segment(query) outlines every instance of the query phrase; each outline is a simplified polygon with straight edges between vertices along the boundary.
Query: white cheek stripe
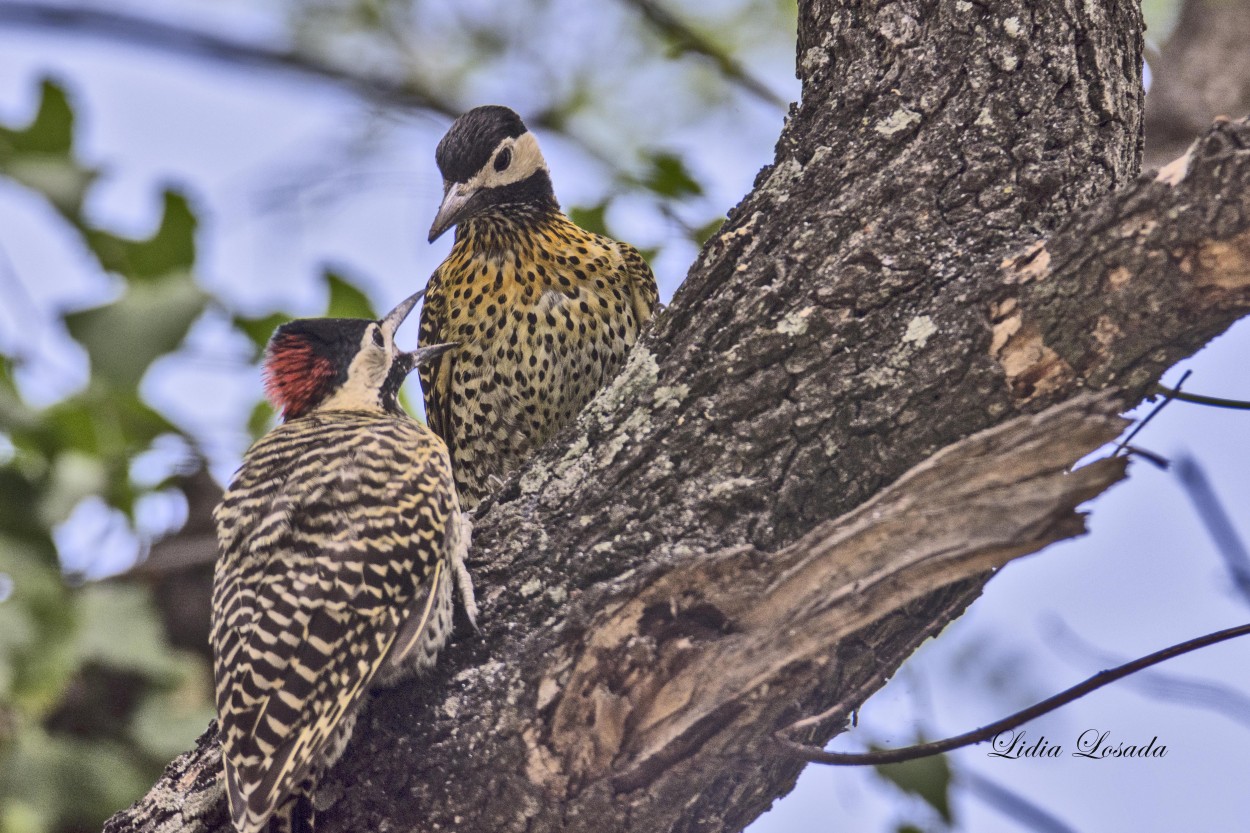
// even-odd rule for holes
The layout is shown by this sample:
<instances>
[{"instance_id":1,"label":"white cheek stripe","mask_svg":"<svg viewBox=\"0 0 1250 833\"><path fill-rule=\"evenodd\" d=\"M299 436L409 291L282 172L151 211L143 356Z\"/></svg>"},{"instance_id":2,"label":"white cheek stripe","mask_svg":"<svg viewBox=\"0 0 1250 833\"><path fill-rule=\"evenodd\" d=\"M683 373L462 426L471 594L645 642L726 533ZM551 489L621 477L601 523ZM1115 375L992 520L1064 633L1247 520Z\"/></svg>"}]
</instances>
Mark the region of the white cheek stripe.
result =
<instances>
[{"instance_id":1,"label":"white cheek stripe","mask_svg":"<svg viewBox=\"0 0 1250 833\"><path fill-rule=\"evenodd\" d=\"M471 193L481 188L500 187L524 180L538 170L546 170L546 164L533 133L527 132L518 137L506 139L501 142L485 166L465 184L464 193ZM512 160L508 167L502 171L496 171L493 166L493 160L498 152L505 147L511 147Z\"/></svg>"},{"instance_id":2,"label":"white cheek stripe","mask_svg":"<svg viewBox=\"0 0 1250 833\"><path fill-rule=\"evenodd\" d=\"M380 388L391 366L386 357L390 351L389 338L384 348L378 348L372 341L372 329L366 329L361 345L349 368L348 377L344 384L319 406L317 410L381 410Z\"/></svg>"}]
</instances>

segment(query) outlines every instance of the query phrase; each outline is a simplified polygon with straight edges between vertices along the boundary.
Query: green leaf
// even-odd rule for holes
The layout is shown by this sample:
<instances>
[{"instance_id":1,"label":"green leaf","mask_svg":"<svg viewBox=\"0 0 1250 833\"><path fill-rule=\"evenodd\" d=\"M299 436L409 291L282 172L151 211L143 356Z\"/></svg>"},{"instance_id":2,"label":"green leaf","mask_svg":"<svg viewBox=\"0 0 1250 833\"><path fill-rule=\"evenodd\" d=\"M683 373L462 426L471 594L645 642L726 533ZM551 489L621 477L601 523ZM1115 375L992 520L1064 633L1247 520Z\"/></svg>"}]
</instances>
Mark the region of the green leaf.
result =
<instances>
[{"instance_id":1,"label":"green leaf","mask_svg":"<svg viewBox=\"0 0 1250 833\"><path fill-rule=\"evenodd\" d=\"M701 247L718 231L724 223L726 218L722 216L716 218L704 225L695 229L692 236L695 243Z\"/></svg>"},{"instance_id":2,"label":"green leaf","mask_svg":"<svg viewBox=\"0 0 1250 833\"><path fill-rule=\"evenodd\" d=\"M69 97L60 85L49 79L43 79L41 85L39 109L30 124L20 129L0 127L0 172L42 195L62 214L77 226L86 191L96 178L96 171L79 164L73 157L74 129L74 110L70 108Z\"/></svg>"},{"instance_id":3,"label":"green leaf","mask_svg":"<svg viewBox=\"0 0 1250 833\"><path fill-rule=\"evenodd\" d=\"M49 554L50 547L33 547L6 535L0 535L0 573L4 573L12 583L11 595L0 605L0 700L16 705L19 711L39 717L55 705L74 669L73 637L78 621L53 551Z\"/></svg>"},{"instance_id":4,"label":"green leaf","mask_svg":"<svg viewBox=\"0 0 1250 833\"><path fill-rule=\"evenodd\" d=\"M45 554L46 564L55 565L56 559L49 532L38 509L46 487L48 468L46 459L29 454L19 454L12 462L0 468L0 530L40 548ZM4 555L0 553L0 562Z\"/></svg>"},{"instance_id":5,"label":"green leaf","mask_svg":"<svg viewBox=\"0 0 1250 833\"><path fill-rule=\"evenodd\" d=\"M248 419L247 426L250 435L253 439L257 439L265 434L274 424L275 411L268 401L263 399L255 405Z\"/></svg>"},{"instance_id":6,"label":"green leaf","mask_svg":"<svg viewBox=\"0 0 1250 833\"><path fill-rule=\"evenodd\" d=\"M109 668L135 671L170 685L177 682L184 669L171 652L164 638L161 624L152 606L150 594L144 588L113 583L93 583L82 588L75 597L82 623L75 648L79 664L93 660Z\"/></svg>"},{"instance_id":7,"label":"green leaf","mask_svg":"<svg viewBox=\"0 0 1250 833\"><path fill-rule=\"evenodd\" d=\"M341 273L327 266L323 271L323 278L329 287L329 302L325 315L330 317L376 319L379 317L365 294L352 282Z\"/></svg>"},{"instance_id":8,"label":"green leaf","mask_svg":"<svg viewBox=\"0 0 1250 833\"><path fill-rule=\"evenodd\" d=\"M935 809L949 825L952 821L949 799L951 772L946 755L934 755L900 763L874 767L880 775L904 791L918 796Z\"/></svg>"},{"instance_id":9,"label":"green leaf","mask_svg":"<svg viewBox=\"0 0 1250 833\"><path fill-rule=\"evenodd\" d=\"M0 150L7 150L16 154L51 154L68 156L72 149L74 117L65 89L52 79L44 77L41 82L41 98L37 113L29 125L21 131L0 127Z\"/></svg>"},{"instance_id":10,"label":"green leaf","mask_svg":"<svg viewBox=\"0 0 1250 833\"><path fill-rule=\"evenodd\" d=\"M18 156L0 168L14 180L42 194L59 212L77 225L86 191L97 176L97 171L83 168L69 158L43 154Z\"/></svg>"},{"instance_id":11,"label":"green leaf","mask_svg":"<svg viewBox=\"0 0 1250 833\"><path fill-rule=\"evenodd\" d=\"M147 240L135 240L88 228L84 230L88 244L105 269L122 275L131 281L150 281L180 276L190 272L195 262L195 246L194 235L198 222L186 197L177 191L167 189L163 195L164 206L161 220L155 233Z\"/></svg>"},{"instance_id":12,"label":"green leaf","mask_svg":"<svg viewBox=\"0 0 1250 833\"><path fill-rule=\"evenodd\" d=\"M244 333L252 342L256 349L255 355L258 359L278 326L291 320L291 316L283 313L273 313L259 318L247 318L240 316L235 316L233 320L234 325Z\"/></svg>"},{"instance_id":13,"label":"green leaf","mask_svg":"<svg viewBox=\"0 0 1250 833\"><path fill-rule=\"evenodd\" d=\"M674 154L663 152L657 152L649 158L651 169L643 180L645 187L662 196L675 199L703 195L703 188L688 171L683 160Z\"/></svg>"},{"instance_id":14,"label":"green leaf","mask_svg":"<svg viewBox=\"0 0 1250 833\"><path fill-rule=\"evenodd\" d=\"M208 297L194 282L188 273L182 273L178 279L132 284L121 298L110 304L65 316L65 322L71 334L88 351L94 373L123 389L133 389L155 359L172 351L181 343L190 327L204 310Z\"/></svg>"},{"instance_id":15,"label":"green leaf","mask_svg":"<svg viewBox=\"0 0 1250 833\"><path fill-rule=\"evenodd\" d=\"M172 656L178 667L177 685L149 692L132 718L130 735L139 746L160 760L169 760L194 744L195 739L214 716L212 672L201 659L186 651L175 651Z\"/></svg>"},{"instance_id":16,"label":"green leaf","mask_svg":"<svg viewBox=\"0 0 1250 833\"><path fill-rule=\"evenodd\" d=\"M119 391L93 381L83 392L46 410L41 434L28 440L31 444L38 443L42 451L50 458L67 450L74 450L98 457L129 457L146 450L159 435L177 432L169 421L140 399L135 390Z\"/></svg>"},{"instance_id":17,"label":"green leaf","mask_svg":"<svg viewBox=\"0 0 1250 833\"><path fill-rule=\"evenodd\" d=\"M72 157L74 116L64 89L52 80L43 79L40 104L34 119L23 129L14 129L0 126L0 171L46 197L58 211L77 225L85 192L98 173L94 170L82 167Z\"/></svg>"},{"instance_id":18,"label":"green leaf","mask_svg":"<svg viewBox=\"0 0 1250 833\"><path fill-rule=\"evenodd\" d=\"M105 492L110 484L109 468L100 457L71 450L66 450L55 457L51 471L51 476L43 494L44 499L40 508L40 516L49 527L67 520L73 511L84 498Z\"/></svg>"},{"instance_id":19,"label":"green leaf","mask_svg":"<svg viewBox=\"0 0 1250 833\"><path fill-rule=\"evenodd\" d=\"M574 207L570 209L569 216L575 224L588 231L604 235L608 235L605 219L606 211L610 202L606 200L593 206L587 207Z\"/></svg>"},{"instance_id":20,"label":"green leaf","mask_svg":"<svg viewBox=\"0 0 1250 833\"><path fill-rule=\"evenodd\" d=\"M45 732L39 725L19 725L16 742L5 757L0 774L0 796L4 797L0 818L4 833L21 830L42 833L54 831L96 829L108 814L132 801L151 785L151 773L135 759L133 752L123 745L97 738L83 739ZM9 827L14 821L27 826Z\"/></svg>"}]
</instances>

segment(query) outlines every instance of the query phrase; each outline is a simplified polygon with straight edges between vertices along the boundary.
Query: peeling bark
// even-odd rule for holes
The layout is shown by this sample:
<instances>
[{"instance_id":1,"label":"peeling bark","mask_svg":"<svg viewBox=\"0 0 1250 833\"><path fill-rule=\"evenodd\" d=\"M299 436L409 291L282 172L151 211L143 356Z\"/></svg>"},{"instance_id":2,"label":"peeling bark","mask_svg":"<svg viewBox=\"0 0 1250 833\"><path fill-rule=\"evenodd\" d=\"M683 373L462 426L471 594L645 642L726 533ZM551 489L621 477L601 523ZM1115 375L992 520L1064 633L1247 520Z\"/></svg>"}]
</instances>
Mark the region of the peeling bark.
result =
<instances>
[{"instance_id":1,"label":"peeling bark","mask_svg":"<svg viewBox=\"0 0 1250 833\"><path fill-rule=\"evenodd\" d=\"M1227 328L1228 314L1243 315L1250 300L1250 178L1250 123L1218 122L1183 155L1156 174L1143 176L1134 186L1102 202L1056 234L1004 265L1002 298L996 303L994 355L1007 373L1018 406L1056 401L1079 385L1100 389L1115 384L1131 402L1144 396L1163 371Z\"/></svg>"},{"instance_id":2,"label":"peeling bark","mask_svg":"<svg viewBox=\"0 0 1250 833\"><path fill-rule=\"evenodd\" d=\"M709 729L731 722L753 724L763 720L769 707L764 693L794 665L825 666L829 646L938 589L970 579L1063 538L1085 532L1075 507L1123 477L1125 458L1107 458L1073 472L1069 469L1080 459L1116 437L1123 424L1110 397L1075 399L1036 418L1022 417L939 451L852 513L820 525L792 545L770 554L748 546L677 559L633 584L625 601L605 604L580 640L562 645L548 664L556 673L539 681L539 712L551 701L550 735L533 745L533 755L550 751L540 782L551 792L572 797L596 780L607 779L619 794L645 788L714 739Z\"/></svg>"},{"instance_id":3,"label":"peeling bark","mask_svg":"<svg viewBox=\"0 0 1250 833\"><path fill-rule=\"evenodd\" d=\"M1114 461L1063 476L1069 464L1116 433L1111 408L1139 398L1163 370L1250 311L1245 272L1250 127L1221 123L1168 176L1135 180L1141 155L1141 21L1135 0L1017 2L804 0L800 5L798 61L804 92L779 141L776 158L697 260L681 290L608 389L478 513L471 566L480 591L482 635L459 637L428 681L378 695L320 796L325 830L738 831L791 787L802 766L770 740L776 729L837 704L846 713L879 687L922 640L938 632L978 595L992 567L1081 530L1072 507L1121 476ZM153 794L109 822L107 831L227 830L213 775L218 766L210 734L172 766ZM835 718L807 730L807 740L822 742L841 729ZM196 805L194 820L178 805L189 793Z\"/></svg>"}]
</instances>

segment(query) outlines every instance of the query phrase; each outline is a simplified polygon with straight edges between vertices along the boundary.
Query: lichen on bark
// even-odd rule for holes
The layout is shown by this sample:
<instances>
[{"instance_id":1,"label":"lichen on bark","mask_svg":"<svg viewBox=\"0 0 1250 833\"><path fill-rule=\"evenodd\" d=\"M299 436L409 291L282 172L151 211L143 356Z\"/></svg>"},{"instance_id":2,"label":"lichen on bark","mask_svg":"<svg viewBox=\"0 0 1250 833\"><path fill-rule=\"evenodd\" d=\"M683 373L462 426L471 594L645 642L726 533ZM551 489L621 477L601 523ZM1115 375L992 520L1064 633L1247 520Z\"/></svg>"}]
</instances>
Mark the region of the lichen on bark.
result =
<instances>
[{"instance_id":1,"label":"lichen on bark","mask_svg":"<svg viewBox=\"0 0 1250 833\"><path fill-rule=\"evenodd\" d=\"M996 429L1050 418L1086 389L1128 405L1165 369L1250 310L1244 267L1250 219L1250 127L1226 122L1209 132L1177 178L1134 180L1142 153L1141 18L1134 0L973 3L960 0L803 0L799 5L798 68L804 91L778 142L776 159L703 250L671 305L639 345L623 376L481 509L471 559L482 602L481 635L460 634L430 679L379 695L324 790L324 830L740 830L792 786L802 765L772 744L772 732L805 715L863 702L925 638L938 632L977 596L985 580L928 572L920 593L792 656L748 640L751 593L767 598L781 564L802 563L822 546L810 536L883 493ZM227 829L220 808L175 824L179 784L207 801L212 743L174 764L159 793L113 819L107 830ZM688 665L713 654L740 684L713 703L693 698ZM841 728L835 716L807 733L822 742ZM855 587L831 580L827 596L854 600ZM789 628L802 628L810 599L790 613ZM871 552L901 559L886 535ZM1048 492L1055 514L1072 509L1057 493Z\"/></svg>"}]
</instances>

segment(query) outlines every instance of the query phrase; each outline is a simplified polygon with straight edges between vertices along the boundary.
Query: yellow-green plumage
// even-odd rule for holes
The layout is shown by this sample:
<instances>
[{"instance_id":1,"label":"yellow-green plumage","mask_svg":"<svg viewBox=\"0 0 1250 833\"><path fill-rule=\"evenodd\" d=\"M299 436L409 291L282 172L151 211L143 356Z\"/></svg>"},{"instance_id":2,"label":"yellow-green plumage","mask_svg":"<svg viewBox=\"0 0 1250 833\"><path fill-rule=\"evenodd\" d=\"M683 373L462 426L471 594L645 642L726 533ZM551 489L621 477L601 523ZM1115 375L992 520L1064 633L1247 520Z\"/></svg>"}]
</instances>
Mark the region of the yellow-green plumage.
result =
<instances>
[{"instance_id":1,"label":"yellow-green plumage","mask_svg":"<svg viewBox=\"0 0 1250 833\"><path fill-rule=\"evenodd\" d=\"M656 282L650 268L632 246L583 230L558 210L544 168L536 167L531 179L497 187L500 202L459 220L453 249L429 281L421 317L420 344L454 342L460 345L421 371L427 422L449 444L457 487L465 510L471 509L548 438L569 423L620 368L657 304ZM527 148L524 137L514 143L519 165ZM541 164L535 144L529 156ZM506 191L524 188L515 198Z\"/></svg>"}]
</instances>

